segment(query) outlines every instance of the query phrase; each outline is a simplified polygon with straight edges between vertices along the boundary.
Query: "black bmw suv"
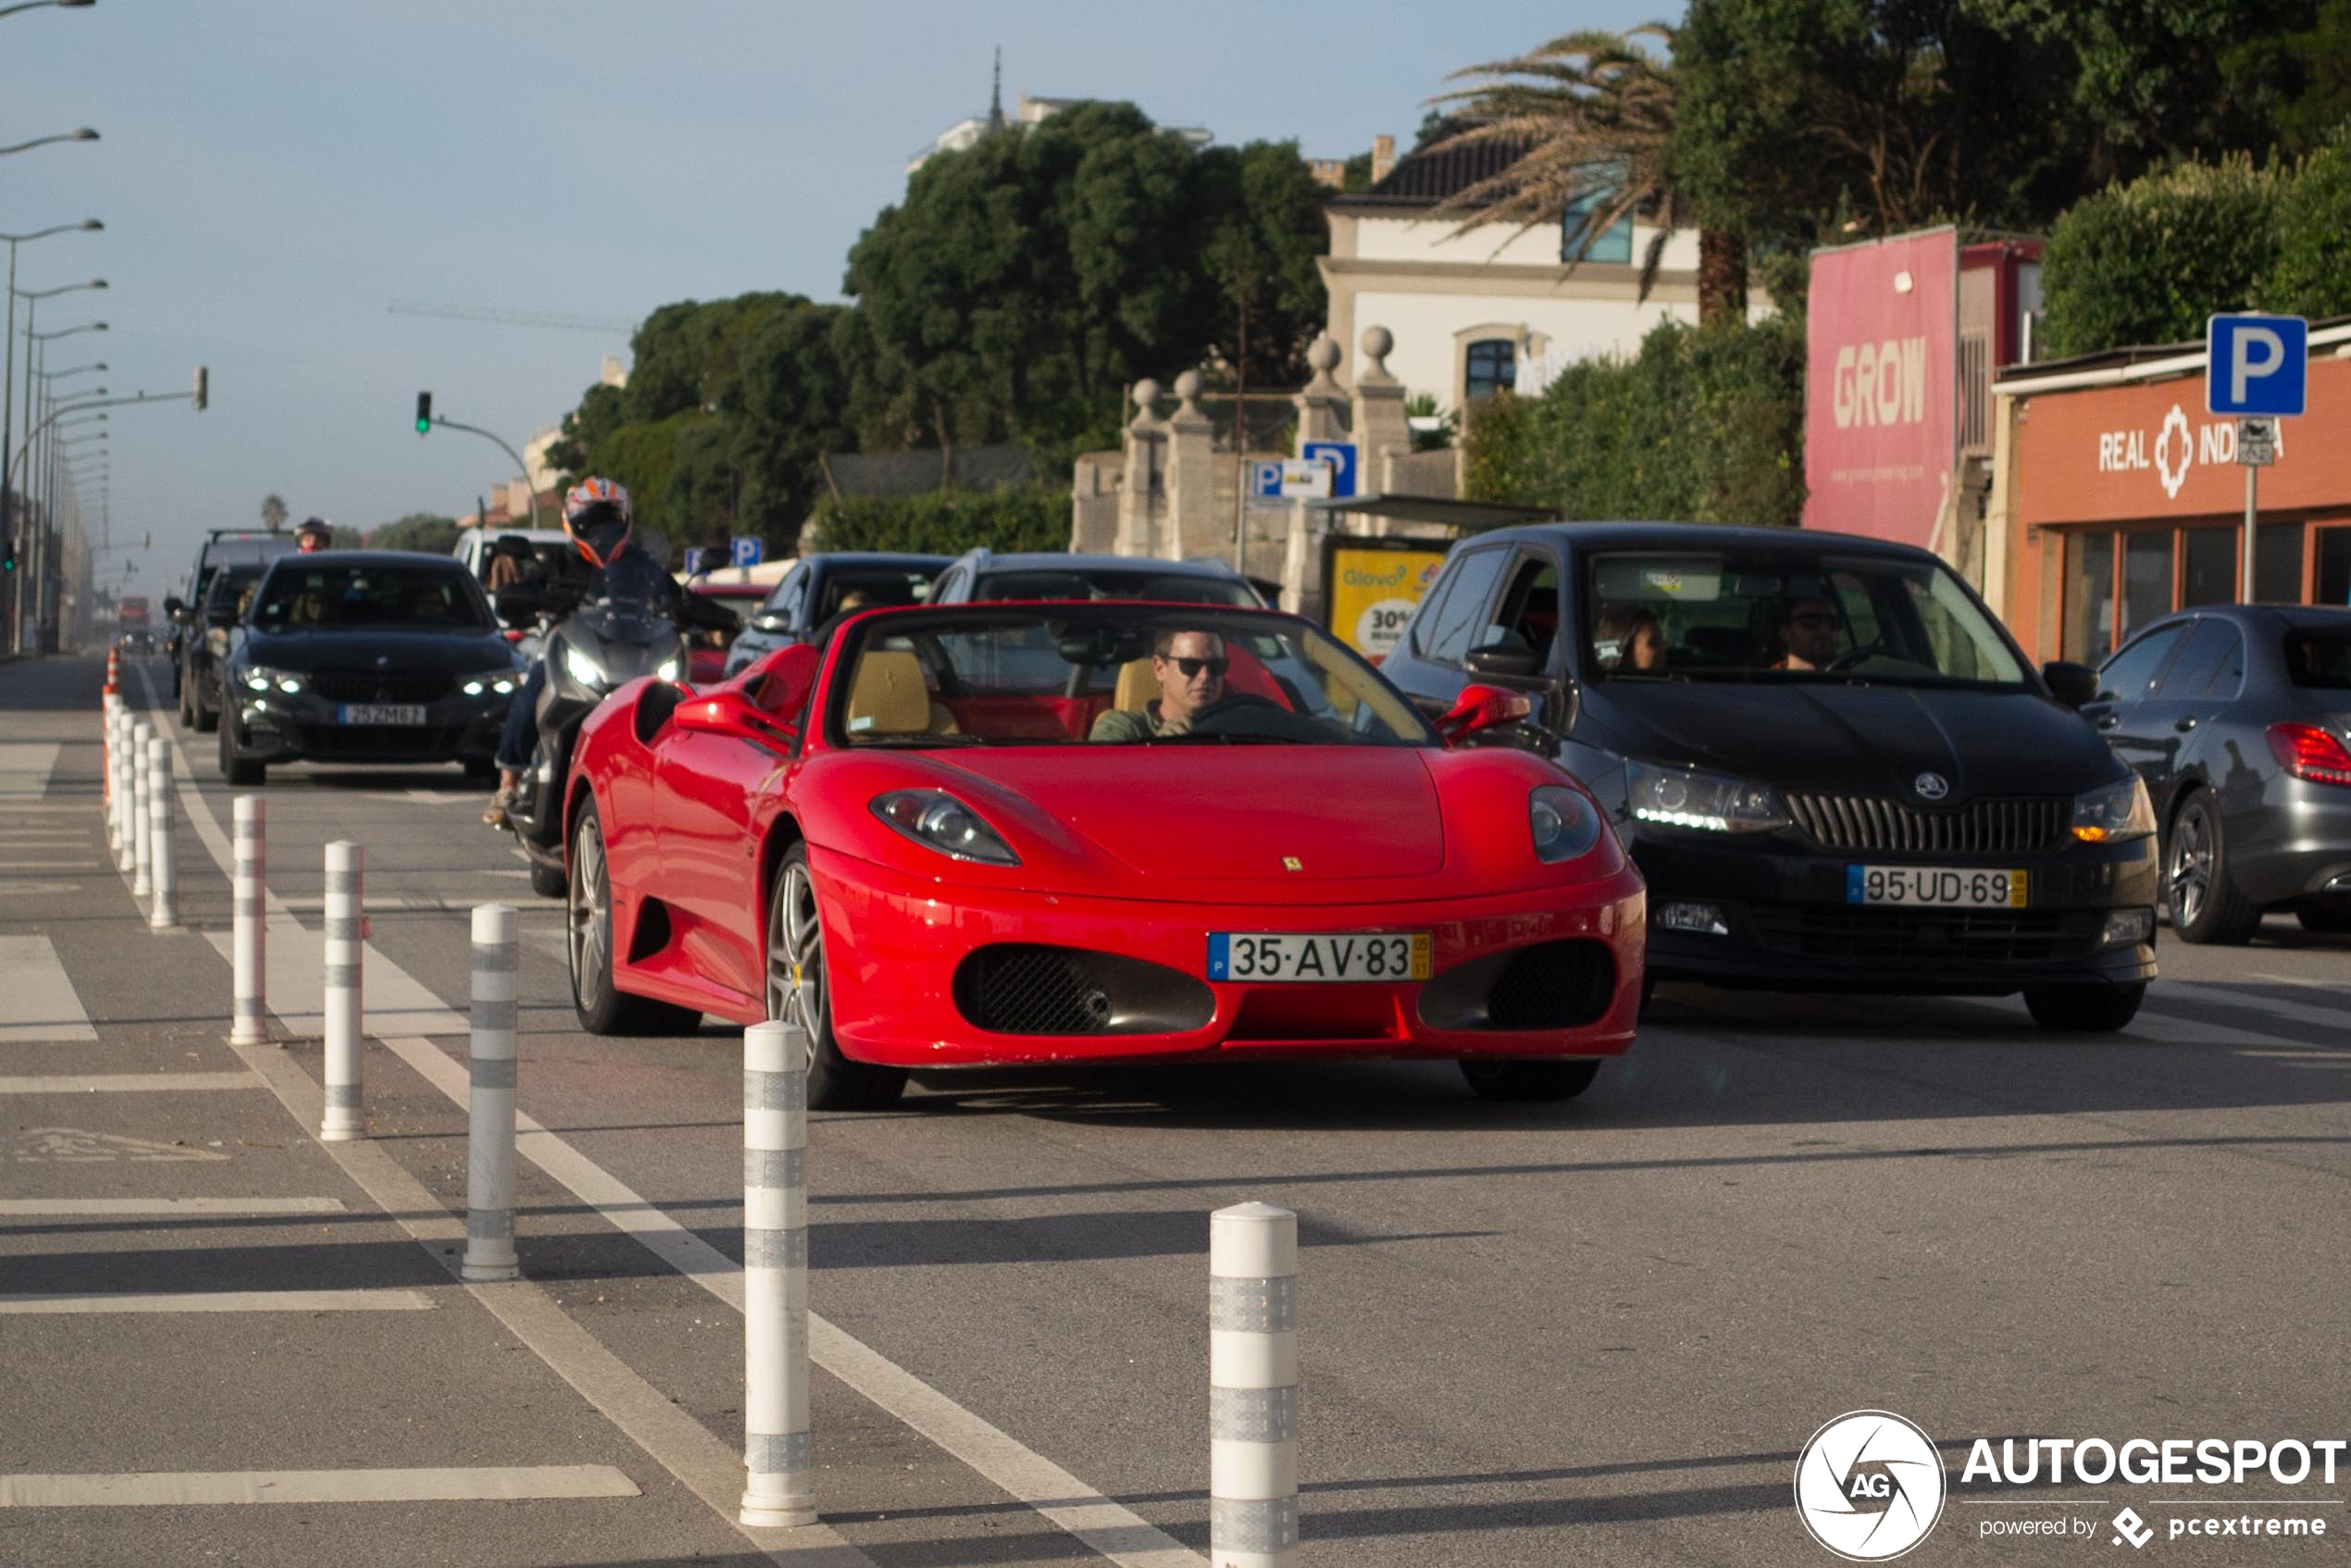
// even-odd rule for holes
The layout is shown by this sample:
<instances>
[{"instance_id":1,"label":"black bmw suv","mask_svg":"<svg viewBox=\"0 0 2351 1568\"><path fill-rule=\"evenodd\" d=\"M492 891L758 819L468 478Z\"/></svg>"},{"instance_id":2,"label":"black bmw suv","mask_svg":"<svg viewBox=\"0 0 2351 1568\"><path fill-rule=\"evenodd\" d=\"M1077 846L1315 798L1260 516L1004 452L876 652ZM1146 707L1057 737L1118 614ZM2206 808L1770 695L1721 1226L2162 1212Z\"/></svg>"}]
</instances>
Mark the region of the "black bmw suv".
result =
<instances>
[{"instance_id":1,"label":"black bmw suv","mask_svg":"<svg viewBox=\"0 0 2351 1568\"><path fill-rule=\"evenodd\" d=\"M2019 993L2044 1027L2114 1030L2131 1021L2153 976L2157 844L2146 789L2074 709L2096 691L2092 671L2057 663L2037 673L1983 603L1935 555L1906 546L1831 533L1667 523L1545 524L1488 533L1455 547L1382 672L1424 703L1451 703L1473 683L1529 695L1534 710L1523 738L1552 753L1609 805L1649 886L1649 975L1781 989L1992 995Z\"/></svg>"}]
</instances>

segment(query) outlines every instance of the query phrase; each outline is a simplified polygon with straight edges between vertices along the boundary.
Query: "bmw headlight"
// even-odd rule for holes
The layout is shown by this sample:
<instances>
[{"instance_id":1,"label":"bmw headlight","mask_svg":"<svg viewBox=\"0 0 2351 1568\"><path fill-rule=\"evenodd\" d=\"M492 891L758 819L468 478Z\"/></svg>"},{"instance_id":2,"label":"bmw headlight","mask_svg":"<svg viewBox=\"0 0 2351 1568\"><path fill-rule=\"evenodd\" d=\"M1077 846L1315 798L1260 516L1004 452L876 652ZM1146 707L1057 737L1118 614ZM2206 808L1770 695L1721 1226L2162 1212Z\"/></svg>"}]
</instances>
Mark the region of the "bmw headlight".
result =
<instances>
[{"instance_id":1,"label":"bmw headlight","mask_svg":"<svg viewBox=\"0 0 2351 1568\"><path fill-rule=\"evenodd\" d=\"M577 646L566 645L565 652L566 669L575 682L593 690L603 690L609 682L604 670L593 658Z\"/></svg>"},{"instance_id":2,"label":"bmw headlight","mask_svg":"<svg viewBox=\"0 0 2351 1568\"><path fill-rule=\"evenodd\" d=\"M1769 786L1701 771L1629 761L1626 766L1628 802L1632 815L1640 822L1707 831L1736 833L1771 830L1788 826L1791 820L1775 791Z\"/></svg>"},{"instance_id":3,"label":"bmw headlight","mask_svg":"<svg viewBox=\"0 0 2351 1568\"><path fill-rule=\"evenodd\" d=\"M1589 852L1598 843L1604 826L1598 811L1582 792L1567 786L1545 785L1532 790L1529 801L1530 824L1536 854L1544 863L1557 863L1574 859Z\"/></svg>"},{"instance_id":4,"label":"bmw headlight","mask_svg":"<svg viewBox=\"0 0 2351 1568\"><path fill-rule=\"evenodd\" d=\"M673 657L662 662L654 671L656 678L665 682L673 682L678 679L679 673L679 664L677 658Z\"/></svg>"},{"instance_id":5,"label":"bmw headlight","mask_svg":"<svg viewBox=\"0 0 2351 1568\"><path fill-rule=\"evenodd\" d=\"M274 690L285 694L296 694L302 690L302 678L297 672L282 671L258 666L247 666L243 677L243 684L254 692L265 692Z\"/></svg>"},{"instance_id":6,"label":"bmw headlight","mask_svg":"<svg viewBox=\"0 0 2351 1568\"><path fill-rule=\"evenodd\" d=\"M511 675L499 671L490 671L478 674L466 680L461 687L462 694L470 697L479 697L489 694L510 695L517 689L517 684Z\"/></svg>"},{"instance_id":7,"label":"bmw headlight","mask_svg":"<svg viewBox=\"0 0 2351 1568\"><path fill-rule=\"evenodd\" d=\"M1002 837L973 810L952 795L938 790L903 790L886 792L874 800L870 806L876 815L908 839L952 858L1002 865L1018 865L1020 860Z\"/></svg>"},{"instance_id":8,"label":"bmw headlight","mask_svg":"<svg viewBox=\"0 0 2351 1568\"><path fill-rule=\"evenodd\" d=\"M2078 840L2092 843L2122 841L2150 836L2156 829L2150 799L2142 779L2134 774L2129 780L2083 792L2075 797L2071 831Z\"/></svg>"}]
</instances>

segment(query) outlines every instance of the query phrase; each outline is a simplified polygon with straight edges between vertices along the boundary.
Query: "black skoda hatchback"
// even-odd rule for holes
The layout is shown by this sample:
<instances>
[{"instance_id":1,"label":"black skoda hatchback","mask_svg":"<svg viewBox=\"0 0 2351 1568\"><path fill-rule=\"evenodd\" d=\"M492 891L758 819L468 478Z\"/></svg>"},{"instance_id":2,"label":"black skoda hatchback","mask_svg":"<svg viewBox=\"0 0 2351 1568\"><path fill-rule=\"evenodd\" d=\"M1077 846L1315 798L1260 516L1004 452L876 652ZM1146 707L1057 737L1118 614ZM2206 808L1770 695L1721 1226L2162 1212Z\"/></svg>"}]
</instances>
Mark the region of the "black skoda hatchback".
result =
<instances>
[{"instance_id":1,"label":"black skoda hatchback","mask_svg":"<svg viewBox=\"0 0 2351 1568\"><path fill-rule=\"evenodd\" d=\"M1525 741L1548 749L1607 804L1648 883L1649 976L1780 989L2022 996L2043 1027L2116 1030L2131 1021L2153 976L2157 845L2146 790L2074 709L2096 691L2092 671L2062 663L2036 672L1981 600L1930 553L1835 533L1665 523L1547 524L1486 534L1455 547L1382 672L1424 703L1450 705L1472 684L1533 698Z\"/></svg>"}]
</instances>

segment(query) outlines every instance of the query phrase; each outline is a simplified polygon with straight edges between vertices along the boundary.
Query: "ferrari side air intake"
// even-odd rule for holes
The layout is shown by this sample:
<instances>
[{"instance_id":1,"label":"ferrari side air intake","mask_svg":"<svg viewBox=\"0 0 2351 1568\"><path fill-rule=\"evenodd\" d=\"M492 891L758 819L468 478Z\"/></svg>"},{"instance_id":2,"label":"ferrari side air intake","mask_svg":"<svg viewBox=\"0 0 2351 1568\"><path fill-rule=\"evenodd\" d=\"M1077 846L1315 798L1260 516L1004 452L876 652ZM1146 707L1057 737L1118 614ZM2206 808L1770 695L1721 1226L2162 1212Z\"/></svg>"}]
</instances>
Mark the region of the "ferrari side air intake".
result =
<instances>
[{"instance_id":1,"label":"ferrari side air intake","mask_svg":"<svg viewBox=\"0 0 2351 1568\"><path fill-rule=\"evenodd\" d=\"M1039 944L1001 943L979 947L956 966L952 990L958 1010L971 1024L989 1032L1016 1035L1112 1035L1173 1033L1197 1029L1211 1022L1214 1009L1214 995L1203 981L1169 967L1117 954Z\"/></svg>"}]
</instances>

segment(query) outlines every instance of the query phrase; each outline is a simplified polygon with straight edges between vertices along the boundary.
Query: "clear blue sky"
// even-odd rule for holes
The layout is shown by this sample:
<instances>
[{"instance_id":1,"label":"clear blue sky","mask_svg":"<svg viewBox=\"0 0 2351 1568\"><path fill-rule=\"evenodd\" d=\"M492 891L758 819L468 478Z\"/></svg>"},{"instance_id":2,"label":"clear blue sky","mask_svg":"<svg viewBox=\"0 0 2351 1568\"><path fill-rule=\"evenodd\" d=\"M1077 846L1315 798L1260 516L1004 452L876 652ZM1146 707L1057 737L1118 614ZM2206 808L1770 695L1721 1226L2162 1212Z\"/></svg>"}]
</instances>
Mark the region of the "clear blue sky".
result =
<instances>
[{"instance_id":1,"label":"clear blue sky","mask_svg":"<svg viewBox=\"0 0 2351 1568\"><path fill-rule=\"evenodd\" d=\"M99 0L92 10L38 9L0 20L0 146L90 125L104 138L0 157L0 233L99 217L107 230L19 246L20 290L106 277L111 289L45 301L42 330L104 317L111 329L51 343L52 369L105 359L112 370L60 386L180 392L197 363L211 367L212 409L197 416L183 404L114 411L106 426L114 541L155 533L155 552L107 559L136 564L130 590L161 592L184 572L203 528L255 524L262 496L365 529L413 511L461 514L511 467L479 437L411 429L415 392L430 387L442 414L496 429L516 445L570 408L628 334L530 330L389 315L392 300L637 320L663 303L776 288L839 299L847 249L879 210L902 195L905 158L987 100L991 50L1003 47L1005 93L1132 99L1161 122L1209 126L1222 142L1295 138L1309 156L1349 156L1386 131L1406 143L1450 68L1525 50L1561 31L1679 14L1677 0L1438 6L1388 0L1312 6L1201 0L1171 6L1107 3L802 5L795 0L405 0L396 5L332 0Z\"/></svg>"}]
</instances>

